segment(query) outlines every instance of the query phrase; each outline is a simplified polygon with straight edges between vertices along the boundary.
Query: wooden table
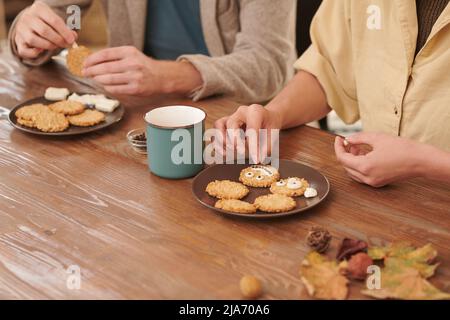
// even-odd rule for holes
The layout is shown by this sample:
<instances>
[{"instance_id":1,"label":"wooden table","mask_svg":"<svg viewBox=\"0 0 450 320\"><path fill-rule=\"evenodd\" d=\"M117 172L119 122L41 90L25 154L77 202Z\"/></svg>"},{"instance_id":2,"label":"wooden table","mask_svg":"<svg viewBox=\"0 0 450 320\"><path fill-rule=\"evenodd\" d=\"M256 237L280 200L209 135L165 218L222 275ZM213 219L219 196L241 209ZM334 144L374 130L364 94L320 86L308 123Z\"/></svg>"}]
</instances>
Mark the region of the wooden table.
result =
<instances>
[{"instance_id":1,"label":"wooden table","mask_svg":"<svg viewBox=\"0 0 450 320\"><path fill-rule=\"evenodd\" d=\"M195 103L181 99L165 97L143 101L121 100L127 108L125 119L108 130L75 138L45 138L22 133L14 129L4 120L0 125L0 298L71 298L120 298L236 299L241 298L238 283L243 274L252 274L262 279L265 287L265 298L290 299L309 298L298 276L299 266L308 249L304 240L309 228L318 225L326 227L334 237L328 256L334 257L342 237L362 239L376 245L395 240L407 240L419 246L430 242L438 249L441 265L432 282L443 290L450 291L450 189L448 185L418 179L380 189L361 185L348 178L334 156L332 135L315 129L304 127L284 132L281 141L280 158L292 159L319 169L331 181L331 193L325 202L309 212L288 218L264 221L233 219L219 215L199 204L193 197L191 191L192 180L172 181L161 179L149 173L145 157L132 151L124 137L129 130L144 126L143 114L153 107L177 103L186 103L201 106L208 112L207 124L211 126L214 120L233 111L238 104L222 99L213 99ZM0 104L10 108L20 101L41 95L47 86L65 86L73 90L85 91L91 89L69 77L60 66L51 65L28 70L3 54L0 59ZM67 288L68 267L78 265L81 271L81 290L71 290ZM363 285L351 285L350 298L365 298L359 292Z\"/></svg>"}]
</instances>

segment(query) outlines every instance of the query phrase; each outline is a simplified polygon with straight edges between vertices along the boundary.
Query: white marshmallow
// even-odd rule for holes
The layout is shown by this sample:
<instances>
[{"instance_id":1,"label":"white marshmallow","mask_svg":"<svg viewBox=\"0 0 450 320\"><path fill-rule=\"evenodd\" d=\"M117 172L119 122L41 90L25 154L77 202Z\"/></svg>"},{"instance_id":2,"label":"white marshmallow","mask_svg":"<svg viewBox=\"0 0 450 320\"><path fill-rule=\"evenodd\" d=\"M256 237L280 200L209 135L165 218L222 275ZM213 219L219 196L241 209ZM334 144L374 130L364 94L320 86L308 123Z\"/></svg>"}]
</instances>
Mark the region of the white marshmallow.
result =
<instances>
[{"instance_id":1,"label":"white marshmallow","mask_svg":"<svg viewBox=\"0 0 450 320\"><path fill-rule=\"evenodd\" d=\"M45 94L44 96L46 100L53 101L58 101L65 100L70 93L70 91L66 88L58 88L50 87L46 89Z\"/></svg>"},{"instance_id":2,"label":"white marshmallow","mask_svg":"<svg viewBox=\"0 0 450 320\"><path fill-rule=\"evenodd\" d=\"M117 100L114 100L105 98L103 99L97 99L95 104L95 108L100 111L110 113L114 111L120 104L121 103Z\"/></svg>"},{"instance_id":3,"label":"white marshmallow","mask_svg":"<svg viewBox=\"0 0 450 320\"><path fill-rule=\"evenodd\" d=\"M95 95L91 94L79 95L75 93L68 98L70 100L77 101L84 104L91 105L95 106L96 109L100 111L109 113L114 111L120 104L121 103L117 100L109 99L107 98L102 94Z\"/></svg>"},{"instance_id":4,"label":"white marshmallow","mask_svg":"<svg viewBox=\"0 0 450 320\"><path fill-rule=\"evenodd\" d=\"M307 198L313 198L317 196L318 194L317 190L313 188L307 188L304 193L304 196Z\"/></svg>"},{"instance_id":5,"label":"white marshmallow","mask_svg":"<svg viewBox=\"0 0 450 320\"><path fill-rule=\"evenodd\" d=\"M73 94L69 96L68 100L71 101L76 101L84 104L85 103L83 98L81 98L83 97L77 94L78 93L73 93Z\"/></svg>"}]
</instances>

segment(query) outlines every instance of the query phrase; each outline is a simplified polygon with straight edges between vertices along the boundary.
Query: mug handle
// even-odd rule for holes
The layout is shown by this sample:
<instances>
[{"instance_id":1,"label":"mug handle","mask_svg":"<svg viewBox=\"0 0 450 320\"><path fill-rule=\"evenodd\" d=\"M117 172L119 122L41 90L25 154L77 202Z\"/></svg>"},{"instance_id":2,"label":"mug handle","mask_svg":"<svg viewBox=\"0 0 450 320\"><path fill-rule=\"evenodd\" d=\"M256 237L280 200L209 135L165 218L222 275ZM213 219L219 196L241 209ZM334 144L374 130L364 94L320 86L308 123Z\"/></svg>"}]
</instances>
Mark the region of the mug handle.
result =
<instances>
[{"instance_id":1,"label":"mug handle","mask_svg":"<svg viewBox=\"0 0 450 320\"><path fill-rule=\"evenodd\" d=\"M0 106L0 120L7 120L9 118L10 110L4 107Z\"/></svg>"}]
</instances>

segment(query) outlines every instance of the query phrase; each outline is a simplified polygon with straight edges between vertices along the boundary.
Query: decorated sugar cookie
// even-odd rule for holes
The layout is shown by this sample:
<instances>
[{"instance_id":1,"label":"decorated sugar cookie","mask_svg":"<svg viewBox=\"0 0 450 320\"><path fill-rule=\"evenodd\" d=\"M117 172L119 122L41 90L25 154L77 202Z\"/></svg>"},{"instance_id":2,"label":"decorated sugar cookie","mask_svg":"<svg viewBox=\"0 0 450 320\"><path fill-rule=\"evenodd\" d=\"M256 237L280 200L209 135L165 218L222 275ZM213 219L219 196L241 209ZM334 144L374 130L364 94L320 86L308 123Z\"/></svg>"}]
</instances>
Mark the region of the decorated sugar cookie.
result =
<instances>
[{"instance_id":1,"label":"decorated sugar cookie","mask_svg":"<svg viewBox=\"0 0 450 320\"><path fill-rule=\"evenodd\" d=\"M278 170L272 166L258 165L254 165L241 171L239 179L242 183L248 186L257 187L268 187L274 182L278 180L280 176Z\"/></svg>"},{"instance_id":2,"label":"decorated sugar cookie","mask_svg":"<svg viewBox=\"0 0 450 320\"><path fill-rule=\"evenodd\" d=\"M291 177L287 179L282 179L276 182L272 183L270 190L273 194L281 194L292 197L302 196L307 188L309 187L309 183L304 179L296 177Z\"/></svg>"}]
</instances>

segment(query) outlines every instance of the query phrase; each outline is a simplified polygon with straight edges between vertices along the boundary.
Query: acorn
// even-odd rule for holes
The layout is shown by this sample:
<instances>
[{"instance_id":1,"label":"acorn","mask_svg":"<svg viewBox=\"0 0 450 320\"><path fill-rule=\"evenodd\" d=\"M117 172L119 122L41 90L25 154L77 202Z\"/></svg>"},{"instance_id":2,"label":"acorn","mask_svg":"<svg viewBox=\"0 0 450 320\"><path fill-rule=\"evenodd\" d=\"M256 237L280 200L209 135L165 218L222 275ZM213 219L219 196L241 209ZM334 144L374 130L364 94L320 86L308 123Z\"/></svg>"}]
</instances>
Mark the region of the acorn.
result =
<instances>
[{"instance_id":1,"label":"acorn","mask_svg":"<svg viewBox=\"0 0 450 320\"><path fill-rule=\"evenodd\" d=\"M240 281L240 289L243 296L248 299L256 299L262 295L262 287L261 283L256 277L247 275L243 277L242 277Z\"/></svg>"},{"instance_id":2,"label":"acorn","mask_svg":"<svg viewBox=\"0 0 450 320\"><path fill-rule=\"evenodd\" d=\"M366 278L367 274L367 270L369 266L373 265L373 261L369 256L367 253L361 252L352 256L348 262L347 269L347 274L349 278L357 280L363 280Z\"/></svg>"}]
</instances>

